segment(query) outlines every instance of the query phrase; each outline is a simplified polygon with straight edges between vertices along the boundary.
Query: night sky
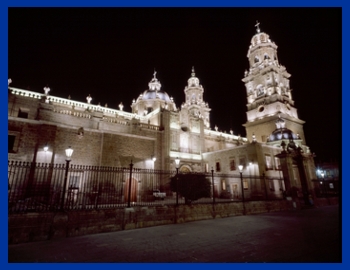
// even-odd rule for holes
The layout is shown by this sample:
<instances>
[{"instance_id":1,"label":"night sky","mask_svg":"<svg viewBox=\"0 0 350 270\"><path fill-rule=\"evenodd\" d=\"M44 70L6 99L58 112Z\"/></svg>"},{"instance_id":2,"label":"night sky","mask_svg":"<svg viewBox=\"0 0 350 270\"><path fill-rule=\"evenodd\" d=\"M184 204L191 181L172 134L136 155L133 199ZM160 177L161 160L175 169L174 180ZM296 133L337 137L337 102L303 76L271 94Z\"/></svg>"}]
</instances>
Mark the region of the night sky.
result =
<instances>
[{"instance_id":1,"label":"night sky","mask_svg":"<svg viewBox=\"0 0 350 270\"><path fill-rule=\"evenodd\" d=\"M290 85L293 90L292 94L300 119L306 121L304 128L307 144L316 155L316 162L334 159L340 161L341 147L341 114L342 38L341 9L327 8L123 8L8 8L8 76L13 81L11 86L43 93L43 87L49 85L51 95L66 98L70 95L73 100L86 102L86 95L91 94L93 104L108 103L108 107L117 109L120 102L124 104L124 110L131 112L130 104L147 88L155 69L163 90L173 97L178 108L184 100L184 90L194 65L196 74L204 88L204 99L211 109L211 128L217 125L220 130L228 132L232 128L235 134L246 135L243 125L246 121L246 90L242 80L245 70L249 68L247 54L251 39L256 32L255 23L259 20L261 31L267 33L278 47L278 59L291 75Z\"/></svg>"}]
</instances>

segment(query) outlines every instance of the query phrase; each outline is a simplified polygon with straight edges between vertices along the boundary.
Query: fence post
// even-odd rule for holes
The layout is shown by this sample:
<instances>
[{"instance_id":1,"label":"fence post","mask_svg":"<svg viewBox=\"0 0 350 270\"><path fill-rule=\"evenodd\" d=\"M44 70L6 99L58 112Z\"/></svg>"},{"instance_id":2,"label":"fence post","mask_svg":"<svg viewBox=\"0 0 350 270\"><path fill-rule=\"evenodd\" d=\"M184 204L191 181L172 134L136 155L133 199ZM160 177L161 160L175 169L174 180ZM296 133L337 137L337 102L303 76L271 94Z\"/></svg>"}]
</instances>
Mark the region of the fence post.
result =
<instances>
[{"instance_id":1,"label":"fence post","mask_svg":"<svg viewBox=\"0 0 350 270\"><path fill-rule=\"evenodd\" d=\"M68 171L70 160L71 159L66 159L66 163L65 174L63 190L62 194L61 207L60 206L61 211L63 211L65 202L65 196L67 185Z\"/></svg>"},{"instance_id":2,"label":"fence post","mask_svg":"<svg viewBox=\"0 0 350 270\"><path fill-rule=\"evenodd\" d=\"M214 171L212 167L211 171L212 175L212 185L213 199L213 211L215 211L215 194L214 179L214 174L213 176Z\"/></svg>"},{"instance_id":3,"label":"fence post","mask_svg":"<svg viewBox=\"0 0 350 270\"><path fill-rule=\"evenodd\" d=\"M243 173L242 169L243 171L243 166L241 165L239 165L240 176L241 184L242 197L243 211L243 215L247 214L246 213L245 204L244 192L243 181L242 171Z\"/></svg>"},{"instance_id":4,"label":"fence post","mask_svg":"<svg viewBox=\"0 0 350 270\"><path fill-rule=\"evenodd\" d=\"M131 192L132 176L132 172L133 166L132 159L131 162L129 166L130 166L130 175L129 180L128 195L128 208L130 208Z\"/></svg>"}]
</instances>

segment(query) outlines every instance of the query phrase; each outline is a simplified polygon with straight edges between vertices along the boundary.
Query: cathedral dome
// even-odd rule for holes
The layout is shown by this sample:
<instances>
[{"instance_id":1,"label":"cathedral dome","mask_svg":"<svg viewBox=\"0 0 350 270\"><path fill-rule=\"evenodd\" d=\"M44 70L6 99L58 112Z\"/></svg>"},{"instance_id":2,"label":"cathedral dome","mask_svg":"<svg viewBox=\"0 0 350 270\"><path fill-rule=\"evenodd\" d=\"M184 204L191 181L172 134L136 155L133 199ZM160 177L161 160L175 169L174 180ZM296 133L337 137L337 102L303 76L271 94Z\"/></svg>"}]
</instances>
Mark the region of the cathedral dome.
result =
<instances>
[{"instance_id":1,"label":"cathedral dome","mask_svg":"<svg viewBox=\"0 0 350 270\"><path fill-rule=\"evenodd\" d=\"M144 91L143 94L140 95L139 100L151 100L158 99L163 100L167 102L171 102L171 100L166 92L161 90L161 84L156 77L156 72L154 72L152 80L148 83L149 89Z\"/></svg>"},{"instance_id":2,"label":"cathedral dome","mask_svg":"<svg viewBox=\"0 0 350 270\"><path fill-rule=\"evenodd\" d=\"M143 94L142 95L142 99L145 100L159 99L163 100L167 102L169 102L171 101L168 94L165 92L161 90L160 91L150 90L145 90Z\"/></svg>"},{"instance_id":3,"label":"cathedral dome","mask_svg":"<svg viewBox=\"0 0 350 270\"><path fill-rule=\"evenodd\" d=\"M269 39L269 35L265 33L260 31L260 26L259 28L260 23L258 21L256 25L255 25L257 33L252 37L251 42L251 46L255 46L262 43L269 43L272 41Z\"/></svg>"},{"instance_id":4,"label":"cathedral dome","mask_svg":"<svg viewBox=\"0 0 350 270\"><path fill-rule=\"evenodd\" d=\"M289 129L285 128L281 128L273 131L271 135L268 137L267 142L272 142L282 140L289 140L291 139L296 140L300 140L299 136L293 132Z\"/></svg>"},{"instance_id":5,"label":"cathedral dome","mask_svg":"<svg viewBox=\"0 0 350 270\"><path fill-rule=\"evenodd\" d=\"M287 128L285 128L285 121L279 116L280 117L275 121L276 128L269 137L268 136L267 142L272 142L282 140L289 140L291 139L296 140L300 140L300 139L299 135L294 133L294 132Z\"/></svg>"},{"instance_id":6,"label":"cathedral dome","mask_svg":"<svg viewBox=\"0 0 350 270\"><path fill-rule=\"evenodd\" d=\"M251 40L251 44L252 46L256 46L258 44L271 42L270 38L269 40L269 35L265 34L267 33L262 32L261 33L257 33L256 36L255 34Z\"/></svg>"}]
</instances>

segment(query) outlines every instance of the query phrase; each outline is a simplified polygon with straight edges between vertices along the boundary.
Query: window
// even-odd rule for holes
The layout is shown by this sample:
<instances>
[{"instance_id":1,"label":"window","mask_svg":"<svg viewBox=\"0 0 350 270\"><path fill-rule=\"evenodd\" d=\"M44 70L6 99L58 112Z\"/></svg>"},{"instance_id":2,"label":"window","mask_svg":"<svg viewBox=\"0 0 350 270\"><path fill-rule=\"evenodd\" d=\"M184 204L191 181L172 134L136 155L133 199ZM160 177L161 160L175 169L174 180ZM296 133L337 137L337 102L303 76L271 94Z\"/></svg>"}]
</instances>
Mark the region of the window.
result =
<instances>
[{"instance_id":1,"label":"window","mask_svg":"<svg viewBox=\"0 0 350 270\"><path fill-rule=\"evenodd\" d=\"M272 163L271 156L269 155L265 155L266 170L272 170Z\"/></svg>"},{"instance_id":2,"label":"window","mask_svg":"<svg viewBox=\"0 0 350 270\"><path fill-rule=\"evenodd\" d=\"M221 171L220 164L220 162L216 162L216 171L219 172Z\"/></svg>"},{"instance_id":3,"label":"window","mask_svg":"<svg viewBox=\"0 0 350 270\"><path fill-rule=\"evenodd\" d=\"M234 198L237 198L238 196L238 184L233 184L232 186L232 190Z\"/></svg>"},{"instance_id":4,"label":"window","mask_svg":"<svg viewBox=\"0 0 350 270\"><path fill-rule=\"evenodd\" d=\"M240 157L239 160L239 165L242 165L244 170L245 167L246 169L246 161L245 157Z\"/></svg>"},{"instance_id":5,"label":"window","mask_svg":"<svg viewBox=\"0 0 350 270\"><path fill-rule=\"evenodd\" d=\"M207 162L205 165L205 172L209 172L209 164Z\"/></svg>"},{"instance_id":6,"label":"window","mask_svg":"<svg viewBox=\"0 0 350 270\"><path fill-rule=\"evenodd\" d=\"M222 190L226 190L226 184L224 179L221 180L222 184Z\"/></svg>"},{"instance_id":7,"label":"window","mask_svg":"<svg viewBox=\"0 0 350 270\"><path fill-rule=\"evenodd\" d=\"M280 159L277 157L275 157L275 169L277 170L281 170L281 168Z\"/></svg>"},{"instance_id":8,"label":"window","mask_svg":"<svg viewBox=\"0 0 350 270\"><path fill-rule=\"evenodd\" d=\"M8 153L13 153L14 151L14 147L16 136L14 135L8 135Z\"/></svg>"},{"instance_id":9,"label":"window","mask_svg":"<svg viewBox=\"0 0 350 270\"><path fill-rule=\"evenodd\" d=\"M232 171L236 170L236 166L235 161L236 160L232 159L230 161L230 170Z\"/></svg>"},{"instance_id":10,"label":"window","mask_svg":"<svg viewBox=\"0 0 350 270\"><path fill-rule=\"evenodd\" d=\"M8 131L8 153L16 153L18 151L19 139L19 134L21 133L14 131Z\"/></svg>"},{"instance_id":11,"label":"window","mask_svg":"<svg viewBox=\"0 0 350 270\"><path fill-rule=\"evenodd\" d=\"M279 180L281 181L278 181L279 185L279 189L280 191L284 191L285 189L283 180Z\"/></svg>"},{"instance_id":12,"label":"window","mask_svg":"<svg viewBox=\"0 0 350 270\"><path fill-rule=\"evenodd\" d=\"M260 106L258 109L259 112L263 112L265 108L263 107L265 106ZM262 94L260 92L260 91L260 89L258 95Z\"/></svg>"},{"instance_id":13,"label":"window","mask_svg":"<svg viewBox=\"0 0 350 270\"><path fill-rule=\"evenodd\" d=\"M19 109L18 116L20 118L28 118L28 115L29 111L25 109Z\"/></svg>"},{"instance_id":14,"label":"window","mask_svg":"<svg viewBox=\"0 0 350 270\"><path fill-rule=\"evenodd\" d=\"M248 180L246 179L244 179L243 182L243 187L246 191L249 187L248 184Z\"/></svg>"}]
</instances>

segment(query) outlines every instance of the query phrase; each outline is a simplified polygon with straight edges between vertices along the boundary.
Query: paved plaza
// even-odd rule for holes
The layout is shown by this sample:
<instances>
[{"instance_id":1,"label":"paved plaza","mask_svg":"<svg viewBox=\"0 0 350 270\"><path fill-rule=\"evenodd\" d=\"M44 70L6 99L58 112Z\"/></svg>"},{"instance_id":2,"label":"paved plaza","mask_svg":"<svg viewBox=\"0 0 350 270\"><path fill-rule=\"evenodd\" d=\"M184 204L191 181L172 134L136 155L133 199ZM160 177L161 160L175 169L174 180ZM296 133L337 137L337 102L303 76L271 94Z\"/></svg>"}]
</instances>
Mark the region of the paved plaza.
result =
<instances>
[{"instance_id":1,"label":"paved plaza","mask_svg":"<svg viewBox=\"0 0 350 270\"><path fill-rule=\"evenodd\" d=\"M9 245L8 250L9 262L233 262L341 262L341 223L339 206L326 206L318 208L280 212L222 218L178 224L91 235L14 245Z\"/></svg>"}]
</instances>

